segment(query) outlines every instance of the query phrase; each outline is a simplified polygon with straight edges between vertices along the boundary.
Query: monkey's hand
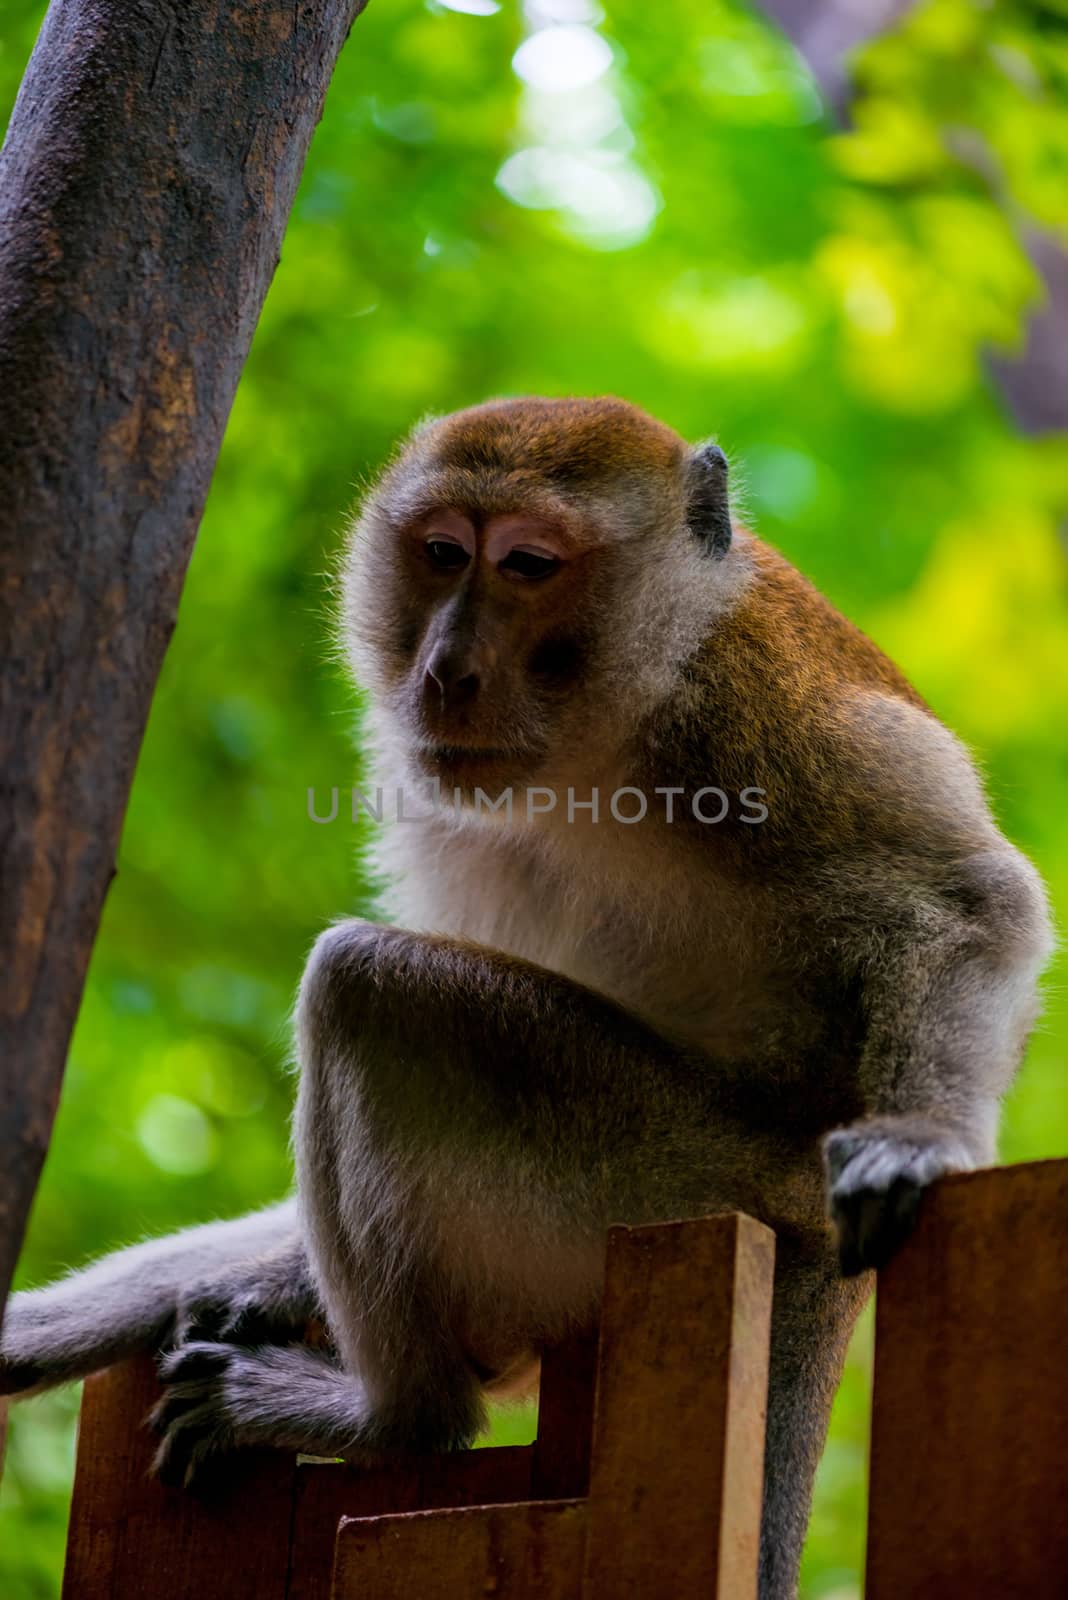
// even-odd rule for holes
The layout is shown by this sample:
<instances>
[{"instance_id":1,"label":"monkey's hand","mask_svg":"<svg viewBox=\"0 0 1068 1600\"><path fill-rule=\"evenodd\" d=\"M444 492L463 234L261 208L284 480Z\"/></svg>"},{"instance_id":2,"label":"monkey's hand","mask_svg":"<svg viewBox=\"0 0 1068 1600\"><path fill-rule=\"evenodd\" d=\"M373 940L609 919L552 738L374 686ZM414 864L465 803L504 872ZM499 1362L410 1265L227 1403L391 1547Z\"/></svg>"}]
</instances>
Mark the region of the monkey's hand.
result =
<instances>
[{"instance_id":1,"label":"monkey's hand","mask_svg":"<svg viewBox=\"0 0 1068 1600\"><path fill-rule=\"evenodd\" d=\"M823 1148L828 1181L830 1212L837 1229L841 1272L848 1276L884 1266L915 1225L924 1188L949 1173L966 1170L975 1165L960 1137L919 1116L889 1116L869 1119L835 1131L825 1136Z\"/></svg>"},{"instance_id":2,"label":"monkey's hand","mask_svg":"<svg viewBox=\"0 0 1068 1600\"><path fill-rule=\"evenodd\" d=\"M308 1322L318 1315L317 1299L303 1250L287 1250L239 1263L211 1277L196 1281L180 1292L170 1345L179 1346L195 1341L212 1340L240 1345L284 1344L301 1338Z\"/></svg>"}]
</instances>

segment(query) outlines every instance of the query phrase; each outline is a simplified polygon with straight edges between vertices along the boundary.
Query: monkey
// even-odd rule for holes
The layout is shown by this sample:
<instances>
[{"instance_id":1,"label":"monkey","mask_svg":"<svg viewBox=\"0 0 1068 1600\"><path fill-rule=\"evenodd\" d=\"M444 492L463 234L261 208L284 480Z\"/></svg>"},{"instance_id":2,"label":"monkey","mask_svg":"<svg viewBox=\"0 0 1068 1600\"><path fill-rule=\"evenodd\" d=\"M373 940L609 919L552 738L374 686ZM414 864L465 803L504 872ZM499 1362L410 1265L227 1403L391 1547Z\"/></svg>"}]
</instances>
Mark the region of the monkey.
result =
<instances>
[{"instance_id":1,"label":"monkey","mask_svg":"<svg viewBox=\"0 0 1068 1600\"><path fill-rule=\"evenodd\" d=\"M487 1399L533 1386L543 1350L597 1320L606 1227L741 1209L776 1232L760 1600L794 1596L815 1473L849 1336L874 1276L908 1234L927 1185L995 1159L998 1112L1038 1013L1038 980L1053 943L1040 877L997 829L971 758L893 663L776 551L732 515L726 455L714 442L695 445L622 399L493 400L418 426L367 494L352 527L339 588L339 634L369 705L366 734L376 782L425 797L417 821L393 819L378 834L372 864L383 885L378 921L343 918L318 937L296 1003L295 1198L260 1214L137 1246L11 1302L3 1334L0 1389L25 1394L147 1348L162 1351L158 1470L167 1481L189 1482L231 1448L259 1443L370 1462L389 1452L465 1448L485 1426ZM696 799L712 791L760 796L759 812L733 807L711 826ZM326 1324L323 1348L301 1340L310 1317Z\"/></svg>"}]
</instances>

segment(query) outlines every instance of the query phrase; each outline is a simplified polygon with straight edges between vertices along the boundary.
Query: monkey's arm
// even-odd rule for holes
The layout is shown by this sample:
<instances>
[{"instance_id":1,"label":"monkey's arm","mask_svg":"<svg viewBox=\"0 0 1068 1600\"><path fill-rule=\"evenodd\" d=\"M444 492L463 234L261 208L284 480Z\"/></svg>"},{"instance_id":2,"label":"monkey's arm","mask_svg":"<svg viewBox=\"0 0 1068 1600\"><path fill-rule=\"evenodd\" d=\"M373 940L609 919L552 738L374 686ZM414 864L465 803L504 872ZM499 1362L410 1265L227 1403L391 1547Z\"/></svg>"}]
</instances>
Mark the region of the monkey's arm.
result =
<instances>
[{"instance_id":1,"label":"monkey's arm","mask_svg":"<svg viewBox=\"0 0 1068 1600\"><path fill-rule=\"evenodd\" d=\"M1052 947L1043 888L1029 863L1002 840L948 861L918 858L905 873L906 892L873 907L862 978L866 1032L859 1089L868 1114L862 1121L829 1134L825 1142L832 1213L837 1224L843 1270L850 1274L882 1265L912 1227L923 1188L945 1174L990 1163L994 1159L998 1104L1018 1064L1037 1009L1037 977Z\"/></svg>"},{"instance_id":2,"label":"monkey's arm","mask_svg":"<svg viewBox=\"0 0 1068 1600\"><path fill-rule=\"evenodd\" d=\"M189 1337L263 1339L302 1325L317 1310L304 1248L298 1231L295 1200L231 1221L213 1223L114 1253L46 1287L16 1294L8 1304L0 1337L0 1393L23 1397L63 1382L72 1381L130 1355Z\"/></svg>"}]
</instances>

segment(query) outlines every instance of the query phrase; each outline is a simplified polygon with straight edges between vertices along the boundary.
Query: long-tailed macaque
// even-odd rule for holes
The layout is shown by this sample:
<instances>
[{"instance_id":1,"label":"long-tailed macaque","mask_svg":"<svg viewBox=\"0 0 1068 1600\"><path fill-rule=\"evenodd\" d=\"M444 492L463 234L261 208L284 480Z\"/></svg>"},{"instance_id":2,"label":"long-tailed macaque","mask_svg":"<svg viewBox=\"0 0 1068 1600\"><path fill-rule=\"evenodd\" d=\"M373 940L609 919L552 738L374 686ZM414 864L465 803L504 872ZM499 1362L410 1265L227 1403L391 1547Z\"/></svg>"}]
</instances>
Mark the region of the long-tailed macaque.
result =
<instances>
[{"instance_id":1,"label":"long-tailed macaque","mask_svg":"<svg viewBox=\"0 0 1068 1600\"><path fill-rule=\"evenodd\" d=\"M1040 880L994 825L969 758L892 664L779 555L730 520L725 456L712 444L689 448L674 432L618 399L495 401L419 427L371 492L354 527L342 588L342 637L369 696L376 785L403 796L404 815L380 836L384 921L344 920L323 933L310 955L297 1002L296 1201L132 1249L11 1302L4 1332L2 1388L24 1392L77 1376L141 1347L163 1348L159 1471L181 1482L228 1448L261 1442L348 1457L469 1445L484 1423L486 1394L530 1382L541 1349L597 1317L606 1226L741 1208L775 1228L777 1259L761 1578L761 1600L793 1595L815 1468L848 1335L876 1268L910 1227L924 1185L994 1158L998 1104L1021 1057L1051 936ZM311 1314L329 1330L325 1349L299 1342Z\"/></svg>"}]
</instances>

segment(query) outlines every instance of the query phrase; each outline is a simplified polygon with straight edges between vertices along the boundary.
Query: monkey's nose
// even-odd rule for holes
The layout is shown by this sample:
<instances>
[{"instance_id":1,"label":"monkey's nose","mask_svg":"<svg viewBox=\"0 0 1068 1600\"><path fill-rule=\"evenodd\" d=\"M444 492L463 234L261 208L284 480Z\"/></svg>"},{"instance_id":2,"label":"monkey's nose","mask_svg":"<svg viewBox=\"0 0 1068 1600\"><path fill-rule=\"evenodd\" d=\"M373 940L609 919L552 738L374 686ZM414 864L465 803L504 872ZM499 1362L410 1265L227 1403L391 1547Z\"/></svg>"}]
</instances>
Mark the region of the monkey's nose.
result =
<instances>
[{"instance_id":1,"label":"monkey's nose","mask_svg":"<svg viewBox=\"0 0 1068 1600\"><path fill-rule=\"evenodd\" d=\"M428 696L439 700L442 707L453 707L470 703L478 695L480 679L476 672L467 670L467 663L461 655L455 655L447 650L435 650L427 665L425 686Z\"/></svg>"}]
</instances>

